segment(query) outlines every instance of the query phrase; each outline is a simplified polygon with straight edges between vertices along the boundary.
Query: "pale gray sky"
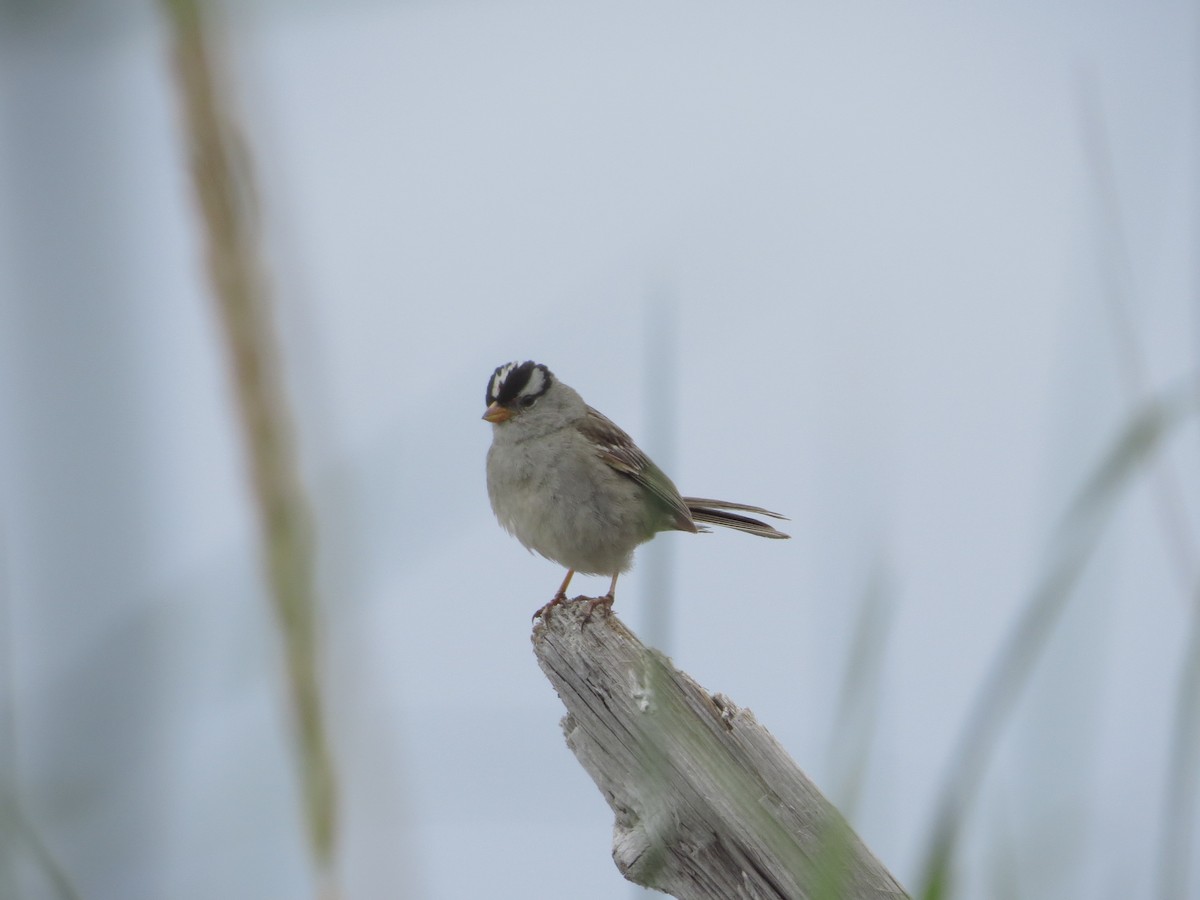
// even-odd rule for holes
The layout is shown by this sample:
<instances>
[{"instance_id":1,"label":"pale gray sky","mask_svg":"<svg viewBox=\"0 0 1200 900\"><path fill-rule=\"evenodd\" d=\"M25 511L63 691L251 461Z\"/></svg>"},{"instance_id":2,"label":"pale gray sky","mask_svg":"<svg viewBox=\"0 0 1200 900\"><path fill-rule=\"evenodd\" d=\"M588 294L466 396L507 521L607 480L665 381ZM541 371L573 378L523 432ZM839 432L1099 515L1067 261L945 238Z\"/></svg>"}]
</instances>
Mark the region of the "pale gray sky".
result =
<instances>
[{"instance_id":1,"label":"pale gray sky","mask_svg":"<svg viewBox=\"0 0 1200 900\"><path fill-rule=\"evenodd\" d=\"M347 898L627 897L609 854L611 814L561 741L558 704L529 652L529 615L553 593L562 572L525 552L494 524L483 485L485 379L501 361L538 358L654 451L665 436L650 423L651 302L674 307L671 454L661 461L684 492L762 504L791 515L792 542L756 542L732 533L663 536L640 557L669 542L675 593L668 651L697 681L751 709L837 803L862 736L837 732L839 691L871 573L881 573L887 616L867 765L850 816L871 849L914 890L938 789L979 682L1045 566L1057 518L1145 389L1163 389L1195 370L1200 351L1197 305L1197 13L1184 2L823 4L541 3L265 4L228 22L229 79L254 157L270 267L307 474L317 503L327 605L327 687L344 798L343 875ZM0 777L86 898L302 897L310 893L272 622L261 589L241 459L179 137L164 35L151 5L128 2L97 32L95 12L0 13L0 707ZM1156 508L1145 479L1123 503L1003 740L965 839L960 897L993 898L1012 879L1018 897L1150 896L1157 870L1168 744L1189 613ZM1200 535L1195 424L1170 445L1185 520ZM17 842L0 840L7 881L31 897L54 896ZM1145 364L1144 385L1126 378L1110 299L1116 291ZM647 619L646 564L622 581L616 611L637 630Z\"/></svg>"}]
</instances>

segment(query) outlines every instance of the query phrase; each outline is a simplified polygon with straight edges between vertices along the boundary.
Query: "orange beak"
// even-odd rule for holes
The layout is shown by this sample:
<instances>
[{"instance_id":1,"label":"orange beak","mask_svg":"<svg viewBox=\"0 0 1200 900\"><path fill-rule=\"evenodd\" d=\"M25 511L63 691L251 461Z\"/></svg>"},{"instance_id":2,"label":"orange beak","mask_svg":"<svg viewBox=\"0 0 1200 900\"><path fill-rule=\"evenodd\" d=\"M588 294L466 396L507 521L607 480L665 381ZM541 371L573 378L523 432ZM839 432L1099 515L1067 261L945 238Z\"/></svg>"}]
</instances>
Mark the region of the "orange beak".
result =
<instances>
[{"instance_id":1,"label":"orange beak","mask_svg":"<svg viewBox=\"0 0 1200 900\"><path fill-rule=\"evenodd\" d=\"M496 424L506 421L511 418L512 412L508 409L499 405L498 403L494 402L488 406L481 419Z\"/></svg>"}]
</instances>

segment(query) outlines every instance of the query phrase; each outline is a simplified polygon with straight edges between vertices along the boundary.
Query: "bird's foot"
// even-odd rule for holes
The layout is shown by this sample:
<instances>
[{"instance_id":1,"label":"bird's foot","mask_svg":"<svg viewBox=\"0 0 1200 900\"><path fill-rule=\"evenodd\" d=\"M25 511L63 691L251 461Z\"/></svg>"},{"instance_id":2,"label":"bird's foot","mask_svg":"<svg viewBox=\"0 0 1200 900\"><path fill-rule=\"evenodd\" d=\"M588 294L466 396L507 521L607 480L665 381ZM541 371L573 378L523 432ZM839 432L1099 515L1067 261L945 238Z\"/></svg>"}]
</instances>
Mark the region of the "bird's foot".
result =
<instances>
[{"instance_id":1,"label":"bird's foot","mask_svg":"<svg viewBox=\"0 0 1200 900\"><path fill-rule=\"evenodd\" d=\"M587 609L583 621L584 625L590 622L596 609L602 607L605 611L605 615L610 614L614 600L614 596L611 592L601 597L595 598L589 600Z\"/></svg>"},{"instance_id":2,"label":"bird's foot","mask_svg":"<svg viewBox=\"0 0 1200 900\"><path fill-rule=\"evenodd\" d=\"M531 619L535 621L540 618L544 623L548 623L552 610L556 607L561 605L567 601L565 592L560 591L546 604L535 612Z\"/></svg>"}]
</instances>

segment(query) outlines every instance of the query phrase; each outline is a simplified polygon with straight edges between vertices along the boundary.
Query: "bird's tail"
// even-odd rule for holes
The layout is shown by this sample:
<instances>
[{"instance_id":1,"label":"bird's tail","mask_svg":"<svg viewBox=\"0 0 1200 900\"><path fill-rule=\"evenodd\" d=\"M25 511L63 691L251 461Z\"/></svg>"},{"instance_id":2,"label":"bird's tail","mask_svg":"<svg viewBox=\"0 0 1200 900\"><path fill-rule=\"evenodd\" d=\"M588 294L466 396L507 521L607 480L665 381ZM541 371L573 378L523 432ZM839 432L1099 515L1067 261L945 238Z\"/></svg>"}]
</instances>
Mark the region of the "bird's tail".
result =
<instances>
[{"instance_id":1,"label":"bird's tail","mask_svg":"<svg viewBox=\"0 0 1200 900\"><path fill-rule=\"evenodd\" d=\"M751 513L786 520L786 516L758 507L710 499L684 497L684 502L696 523L718 525L762 537L776 539L786 539L790 536L759 520L739 513Z\"/></svg>"}]
</instances>

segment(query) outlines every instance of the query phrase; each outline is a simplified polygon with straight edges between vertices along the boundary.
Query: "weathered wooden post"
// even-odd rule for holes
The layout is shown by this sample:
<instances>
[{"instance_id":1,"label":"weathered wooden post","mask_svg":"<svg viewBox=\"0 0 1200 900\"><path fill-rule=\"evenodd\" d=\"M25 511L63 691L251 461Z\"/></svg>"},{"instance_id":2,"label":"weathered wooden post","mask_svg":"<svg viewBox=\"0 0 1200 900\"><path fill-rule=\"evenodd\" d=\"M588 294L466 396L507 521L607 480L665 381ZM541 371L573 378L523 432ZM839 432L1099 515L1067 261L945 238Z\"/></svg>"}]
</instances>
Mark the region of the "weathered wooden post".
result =
<instances>
[{"instance_id":1,"label":"weathered wooden post","mask_svg":"<svg viewBox=\"0 0 1200 900\"><path fill-rule=\"evenodd\" d=\"M588 618L588 603L579 599L554 609L548 621L535 624L532 640L538 662L568 710L562 724L568 744L615 812L613 860L628 880L688 900L728 900L732 898L785 898L789 900L903 898L909 896L754 716L719 694L712 696L658 652L645 647L615 616L600 607Z\"/></svg>"}]
</instances>

